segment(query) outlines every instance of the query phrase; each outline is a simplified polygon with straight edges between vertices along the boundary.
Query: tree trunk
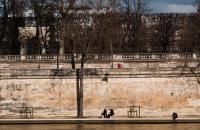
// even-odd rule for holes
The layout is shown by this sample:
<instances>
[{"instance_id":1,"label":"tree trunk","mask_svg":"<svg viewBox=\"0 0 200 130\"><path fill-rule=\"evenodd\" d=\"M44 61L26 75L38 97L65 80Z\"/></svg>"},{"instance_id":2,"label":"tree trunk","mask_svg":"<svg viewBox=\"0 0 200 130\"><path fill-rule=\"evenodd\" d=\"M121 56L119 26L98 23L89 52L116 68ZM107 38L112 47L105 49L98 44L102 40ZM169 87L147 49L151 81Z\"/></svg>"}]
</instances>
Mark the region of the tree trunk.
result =
<instances>
[{"instance_id":1,"label":"tree trunk","mask_svg":"<svg viewBox=\"0 0 200 130\"><path fill-rule=\"evenodd\" d=\"M84 76L83 71L85 69L81 68L80 73L80 114L79 118L83 118L83 86L84 88L83 79L84 78L83 74Z\"/></svg>"},{"instance_id":2,"label":"tree trunk","mask_svg":"<svg viewBox=\"0 0 200 130\"><path fill-rule=\"evenodd\" d=\"M77 117L79 118L83 118L83 69L78 69L76 70L77 82L76 86L77 94Z\"/></svg>"},{"instance_id":3,"label":"tree trunk","mask_svg":"<svg viewBox=\"0 0 200 130\"><path fill-rule=\"evenodd\" d=\"M72 52L71 57L71 61L72 69L75 69L76 68L75 61L75 45L73 40L71 38L70 40L71 48Z\"/></svg>"},{"instance_id":4,"label":"tree trunk","mask_svg":"<svg viewBox=\"0 0 200 130\"><path fill-rule=\"evenodd\" d=\"M79 113L78 111L78 118L83 118L83 89L84 85L83 81L84 77L84 66L85 54L82 54L81 61L81 69L78 71L80 71L79 75L80 73L79 77L80 81L80 85L78 89L76 90L80 93L77 94L79 94L78 101L79 99L78 103L79 107L78 108Z\"/></svg>"},{"instance_id":5,"label":"tree trunk","mask_svg":"<svg viewBox=\"0 0 200 130\"><path fill-rule=\"evenodd\" d=\"M77 98L77 116L79 119L80 115L80 91L79 93L80 87L80 71L78 68L76 71L76 84Z\"/></svg>"},{"instance_id":6,"label":"tree trunk","mask_svg":"<svg viewBox=\"0 0 200 130\"><path fill-rule=\"evenodd\" d=\"M75 63L75 53L72 53L71 57L71 61L72 69L75 69L76 68Z\"/></svg>"}]
</instances>

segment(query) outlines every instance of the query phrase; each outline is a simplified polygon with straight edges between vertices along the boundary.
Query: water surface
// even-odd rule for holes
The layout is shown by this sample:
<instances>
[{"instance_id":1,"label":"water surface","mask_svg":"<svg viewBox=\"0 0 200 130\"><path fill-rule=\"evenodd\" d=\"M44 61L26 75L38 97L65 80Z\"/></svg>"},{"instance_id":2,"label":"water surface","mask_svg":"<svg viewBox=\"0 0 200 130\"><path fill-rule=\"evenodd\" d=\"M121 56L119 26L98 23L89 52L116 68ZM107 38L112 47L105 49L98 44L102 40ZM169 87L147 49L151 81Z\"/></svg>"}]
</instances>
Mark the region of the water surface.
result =
<instances>
[{"instance_id":1,"label":"water surface","mask_svg":"<svg viewBox=\"0 0 200 130\"><path fill-rule=\"evenodd\" d=\"M59 124L53 125L53 124L51 125L0 125L0 130L200 130L200 124L130 124L108 125L66 125L57 125Z\"/></svg>"}]
</instances>

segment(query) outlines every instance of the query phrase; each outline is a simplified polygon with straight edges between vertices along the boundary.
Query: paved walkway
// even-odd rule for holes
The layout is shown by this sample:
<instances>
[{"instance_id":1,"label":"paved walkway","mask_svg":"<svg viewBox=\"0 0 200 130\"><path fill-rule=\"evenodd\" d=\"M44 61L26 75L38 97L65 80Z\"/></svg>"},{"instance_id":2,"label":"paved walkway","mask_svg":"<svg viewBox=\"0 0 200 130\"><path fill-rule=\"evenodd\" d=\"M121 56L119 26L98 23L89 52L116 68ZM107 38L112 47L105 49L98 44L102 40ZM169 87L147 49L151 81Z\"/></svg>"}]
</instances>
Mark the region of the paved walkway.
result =
<instances>
[{"instance_id":1,"label":"paved walkway","mask_svg":"<svg viewBox=\"0 0 200 130\"><path fill-rule=\"evenodd\" d=\"M0 119L0 124L162 124L179 123L200 123L200 118L181 118L174 121L172 119L168 118L115 118L109 119L91 118L86 118L82 119Z\"/></svg>"}]
</instances>

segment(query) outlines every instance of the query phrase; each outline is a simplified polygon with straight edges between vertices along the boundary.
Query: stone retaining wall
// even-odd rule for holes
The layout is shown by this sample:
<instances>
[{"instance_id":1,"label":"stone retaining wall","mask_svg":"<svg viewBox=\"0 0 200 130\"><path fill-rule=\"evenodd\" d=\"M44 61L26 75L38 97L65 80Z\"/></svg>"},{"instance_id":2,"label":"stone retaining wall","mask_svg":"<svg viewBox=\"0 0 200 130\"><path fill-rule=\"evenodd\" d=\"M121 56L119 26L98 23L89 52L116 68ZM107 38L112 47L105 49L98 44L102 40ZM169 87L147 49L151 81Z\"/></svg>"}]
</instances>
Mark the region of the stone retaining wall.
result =
<instances>
[{"instance_id":1,"label":"stone retaining wall","mask_svg":"<svg viewBox=\"0 0 200 130\"><path fill-rule=\"evenodd\" d=\"M200 87L196 79L191 77L165 78L131 78L127 77L121 78L109 78L107 82L102 80L102 78L92 78L84 80L84 116L93 116L98 117L105 106L108 108L114 108L116 116L124 117L127 116L128 106L134 105L141 106L141 116L145 117L158 116L162 117L165 116L170 116L171 112L177 111L179 115L186 116L194 115L193 116L200 115ZM0 118L20 118L19 107L26 106L33 107L34 118L64 118L76 116L76 79L14 79L12 80L0 80Z\"/></svg>"}]
</instances>

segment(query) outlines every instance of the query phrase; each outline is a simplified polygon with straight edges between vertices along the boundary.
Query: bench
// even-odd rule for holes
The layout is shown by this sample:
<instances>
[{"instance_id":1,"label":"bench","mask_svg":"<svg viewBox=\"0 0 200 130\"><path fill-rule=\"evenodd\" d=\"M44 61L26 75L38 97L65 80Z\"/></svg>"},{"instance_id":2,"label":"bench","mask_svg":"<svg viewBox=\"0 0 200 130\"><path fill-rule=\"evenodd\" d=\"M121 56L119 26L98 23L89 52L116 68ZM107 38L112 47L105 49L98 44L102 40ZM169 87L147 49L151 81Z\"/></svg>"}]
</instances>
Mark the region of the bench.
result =
<instances>
[{"instance_id":1,"label":"bench","mask_svg":"<svg viewBox=\"0 0 200 130\"><path fill-rule=\"evenodd\" d=\"M26 119L33 118L33 107L18 107L21 119Z\"/></svg>"},{"instance_id":2,"label":"bench","mask_svg":"<svg viewBox=\"0 0 200 130\"><path fill-rule=\"evenodd\" d=\"M129 106L129 110L127 112L128 117L131 118L136 118L134 117L139 118L140 118L140 106Z\"/></svg>"}]
</instances>

